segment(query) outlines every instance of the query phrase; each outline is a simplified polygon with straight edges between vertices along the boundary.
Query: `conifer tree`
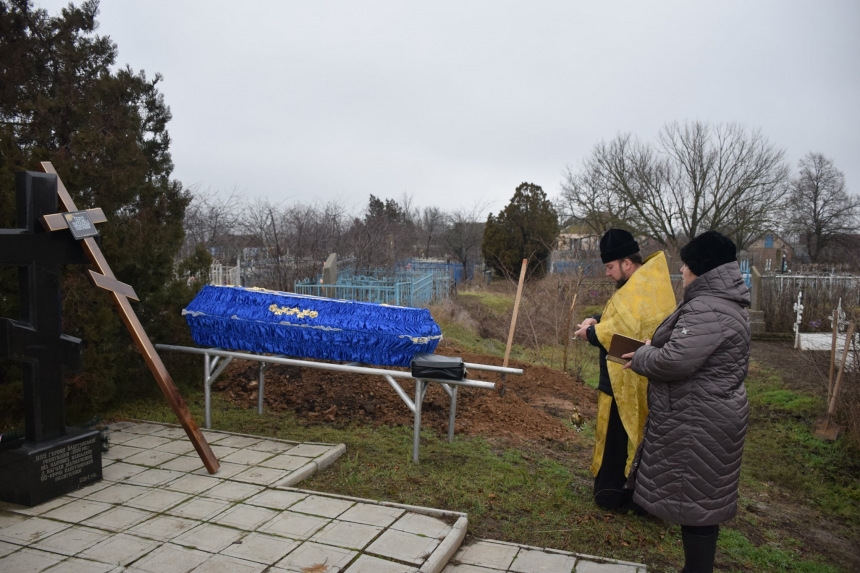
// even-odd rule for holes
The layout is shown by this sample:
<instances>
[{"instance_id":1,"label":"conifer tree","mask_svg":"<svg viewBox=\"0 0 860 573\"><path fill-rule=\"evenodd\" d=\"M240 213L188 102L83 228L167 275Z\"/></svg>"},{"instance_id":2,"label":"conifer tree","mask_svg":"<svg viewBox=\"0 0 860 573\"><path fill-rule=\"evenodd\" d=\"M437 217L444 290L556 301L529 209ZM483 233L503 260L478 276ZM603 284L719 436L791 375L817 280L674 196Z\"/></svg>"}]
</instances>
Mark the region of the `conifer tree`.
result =
<instances>
[{"instance_id":1,"label":"conifer tree","mask_svg":"<svg viewBox=\"0 0 860 573\"><path fill-rule=\"evenodd\" d=\"M56 17L34 7L29 0L0 0L0 225L7 227L14 225L15 172L26 170L39 171L39 161L51 161L80 209L100 206L109 221L99 226L102 250L119 280L132 285L142 300L134 306L150 337L163 343L186 335L178 311L190 295L183 283L174 280L174 258L183 241L183 216L190 197L179 182L170 178L173 165L169 151L170 139L166 126L172 115L157 87L162 76L156 74L152 79L127 67L112 71L118 48L108 36L97 36L98 1L92 0L66 7ZM130 389L154 385L105 292L89 285L80 266L66 268L63 286L64 333L85 339L84 372L71 379L71 394L83 397L90 407L100 407L120 389L126 394ZM4 272L0 291L13 300L18 286Z\"/></svg>"},{"instance_id":2,"label":"conifer tree","mask_svg":"<svg viewBox=\"0 0 860 573\"><path fill-rule=\"evenodd\" d=\"M511 202L496 216L489 214L483 236L482 251L485 261L490 264L499 275L517 277L522 259L529 259L527 275L529 279L546 275L549 256L558 234L558 220L556 212L541 187L530 183L522 183L516 190Z\"/></svg>"}]
</instances>

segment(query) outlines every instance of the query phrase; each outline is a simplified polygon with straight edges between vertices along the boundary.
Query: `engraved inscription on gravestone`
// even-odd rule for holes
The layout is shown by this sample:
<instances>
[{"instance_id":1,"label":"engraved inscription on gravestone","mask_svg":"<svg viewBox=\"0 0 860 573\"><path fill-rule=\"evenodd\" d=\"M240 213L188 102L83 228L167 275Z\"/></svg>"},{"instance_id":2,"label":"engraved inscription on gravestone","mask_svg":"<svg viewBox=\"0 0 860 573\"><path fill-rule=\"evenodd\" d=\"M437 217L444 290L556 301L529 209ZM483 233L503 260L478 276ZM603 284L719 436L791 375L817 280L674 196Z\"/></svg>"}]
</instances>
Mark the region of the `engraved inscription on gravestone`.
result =
<instances>
[{"instance_id":1,"label":"engraved inscription on gravestone","mask_svg":"<svg viewBox=\"0 0 860 573\"><path fill-rule=\"evenodd\" d=\"M96 472L86 475L82 475L93 463L93 451L97 442L96 436L49 452L44 452L35 456L35 460L40 463L40 482L50 481L57 483L69 478L79 476L78 482L82 484L96 478Z\"/></svg>"},{"instance_id":2,"label":"engraved inscription on gravestone","mask_svg":"<svg viewBox=\"0 0 860 573\"><path fill-rule=\"evenodd\" d=\"M62 265L87 263L80 244L71 233L49 233L43 229L41 221L57 212L57 179L56 175L29 172L16 174L17 229L0 229L0 265L19 268L20 320L0 319L0 357L23 362L25 430L23 439L0 443L0 500L30 506L52 499L102 477L100 431L65 427L64 371L79 370L81 362L81 340L62 334L60 283ZM77 222L78 230L91 236L94 229L91 219L72 217L72 223Z\"/></svg>"}]
</instances>

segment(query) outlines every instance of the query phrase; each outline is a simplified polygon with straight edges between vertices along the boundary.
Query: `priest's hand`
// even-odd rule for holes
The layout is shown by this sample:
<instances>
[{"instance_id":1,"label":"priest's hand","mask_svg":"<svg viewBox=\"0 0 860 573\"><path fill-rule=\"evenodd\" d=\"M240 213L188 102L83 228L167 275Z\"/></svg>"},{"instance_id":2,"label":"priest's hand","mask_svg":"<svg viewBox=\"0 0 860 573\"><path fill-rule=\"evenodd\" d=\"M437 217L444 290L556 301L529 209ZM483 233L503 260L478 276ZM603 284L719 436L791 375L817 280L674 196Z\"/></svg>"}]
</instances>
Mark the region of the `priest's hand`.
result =
<instances>
[{"instance_id":1,"label":"priest's hand","mask_svg":"<svg viewBox=\"0 0 860 573\"><path fill-rule=\"evenodd\" d=\"M587 340L587 329L591 326L597 324L597 320L591 317L587 318L581 323L577 325L577 329L573 335L574 338L578 338L583 340Z\"/></svg>"}]
</instances>

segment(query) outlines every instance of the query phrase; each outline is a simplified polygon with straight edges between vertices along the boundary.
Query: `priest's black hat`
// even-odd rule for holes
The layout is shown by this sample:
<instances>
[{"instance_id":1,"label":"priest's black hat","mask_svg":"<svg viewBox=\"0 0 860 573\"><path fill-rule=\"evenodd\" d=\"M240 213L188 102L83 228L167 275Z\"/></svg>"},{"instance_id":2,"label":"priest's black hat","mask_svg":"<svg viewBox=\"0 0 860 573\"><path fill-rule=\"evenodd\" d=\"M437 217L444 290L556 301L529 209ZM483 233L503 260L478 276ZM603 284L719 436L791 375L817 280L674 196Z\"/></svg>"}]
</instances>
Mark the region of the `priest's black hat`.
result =
<instances>
[{"instance_id":1,"label":"priest's black hat","mask_svg":"<svg viewBox=\"0 0 860 573\"><path fill-rule=\"evenodd\" d=\"M612 228L608 230L602 237L600 241L600 249L601 259L604 264L636 254L640 251L639 246L632 234L625 230Z\"/></svg>"},{"instance_id":2,"label":"priest's black hat","mask_svg":"<svg viewBox=\"0 0 860 573\"><path fill-rule=\"evenodd\" d=\"M697 236L681 249L680 254L681 259L692 273L699 276L724 264L736 261L736 246L730 238L716 231L707 231Z\"/></svg>"}]
</instances>

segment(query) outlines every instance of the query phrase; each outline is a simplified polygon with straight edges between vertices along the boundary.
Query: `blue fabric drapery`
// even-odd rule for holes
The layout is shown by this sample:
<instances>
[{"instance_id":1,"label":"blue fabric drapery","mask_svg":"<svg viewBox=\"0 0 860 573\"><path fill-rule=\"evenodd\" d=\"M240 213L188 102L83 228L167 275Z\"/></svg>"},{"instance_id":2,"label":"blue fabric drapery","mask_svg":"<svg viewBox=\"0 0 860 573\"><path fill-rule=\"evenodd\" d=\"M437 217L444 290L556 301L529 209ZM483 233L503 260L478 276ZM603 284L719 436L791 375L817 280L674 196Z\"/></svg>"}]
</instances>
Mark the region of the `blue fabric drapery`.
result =
<instances>
[{"instance_id":1,"label":"blue fabric drapery","mask_svg":"<svg viewBox=\"0 0 860 573\"><path fill-rule=\"evenodd\" d=\"M199 346L285 355L293 357L323 359L386 366L408 366L414 354L421 352L433 353L441 337L441 331L427 309L390 306L365 302L338 300L244 287L206 285L183 312L189 325L193 339Z\"/></svg>"}]
</instances>

